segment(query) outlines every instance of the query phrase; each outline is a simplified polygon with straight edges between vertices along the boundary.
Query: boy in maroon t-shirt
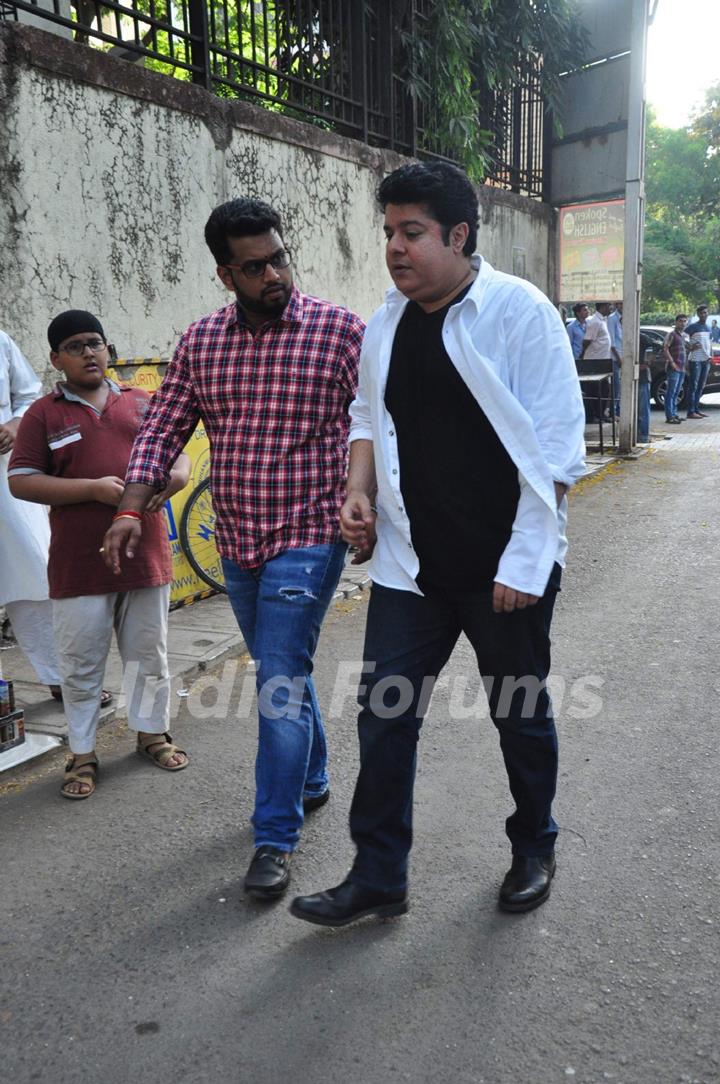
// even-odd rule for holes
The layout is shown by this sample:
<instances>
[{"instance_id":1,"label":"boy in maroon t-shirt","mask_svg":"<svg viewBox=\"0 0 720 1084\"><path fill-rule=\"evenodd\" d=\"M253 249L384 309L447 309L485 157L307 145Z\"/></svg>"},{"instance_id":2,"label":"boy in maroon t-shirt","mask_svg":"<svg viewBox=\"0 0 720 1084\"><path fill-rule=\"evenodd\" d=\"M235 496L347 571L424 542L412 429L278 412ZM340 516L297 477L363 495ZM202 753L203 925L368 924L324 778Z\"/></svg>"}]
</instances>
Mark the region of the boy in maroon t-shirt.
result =
<instances>
[{"instance_id":1,"label":"boy in maroon t-shirt","mask_svg":"<svg viewBox=\"0 0 720 1084\"><path fill-rule=\"evenodd\" d=\"M110 357L103 328L95 316L79 309L57 315L48 328L51 364L66 377L28 409L18 431L8 472L10 490L16 498L50 505L51 536L48 571L53 620L72 755L67 764L61 794L72 799L88 798L95 790L99 762L94 751L104 670L114 627L123 664L130 728L137 730L137 750L163 769L177 771L188 766L187 754L173 745L167 730L169 715L169 688L167 660L167 619L172 568L166 528L160 512L166 499L187 485L190 463L182 453L173 467L167 489L154 497L143 519L144 551L125 566L119 579L106 568L100 547L123 492L125 475L133 442L148 407L149 396L140 389L118 386L105 376Z\"/></svg>"}]
</instances>

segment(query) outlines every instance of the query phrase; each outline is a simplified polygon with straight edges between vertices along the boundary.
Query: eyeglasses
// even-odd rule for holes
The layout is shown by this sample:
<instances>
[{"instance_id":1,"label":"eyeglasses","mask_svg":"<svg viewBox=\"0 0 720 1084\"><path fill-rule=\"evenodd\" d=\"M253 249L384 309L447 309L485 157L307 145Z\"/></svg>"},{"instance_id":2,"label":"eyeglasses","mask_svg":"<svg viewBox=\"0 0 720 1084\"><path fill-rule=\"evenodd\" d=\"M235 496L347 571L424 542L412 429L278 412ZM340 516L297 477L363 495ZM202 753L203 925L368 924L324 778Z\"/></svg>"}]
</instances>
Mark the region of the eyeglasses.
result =
<instances>
[{"instance_id":1,"label":"eyeglasses","mask_svg":"<svg viewBox=\"0 0 720 1084\"><path fill-rule=\"evenodd\" d=\"M291 252L285 248L275 253L267 259L263 260L253 260L247 261L241 265L228 263L223 266L229 269L235 269L239 271L249 278L258 278L265 274L265 269L268 264L275 270L280 270L290 265L292 259Z\"/></svg>"},{"instance_id":2,"label":"eyeglasses","mask_svg":"<svg viewBox=\"0 0 720 1084\"><path fill-rule=\"evenodd\" d=\"M80 356L87 347L94 353L100 353L106 346L105 341L98 338L87 340L86 341L74 340L61 346L59 350L73 356Z\"/></svg>"}]
</instances>

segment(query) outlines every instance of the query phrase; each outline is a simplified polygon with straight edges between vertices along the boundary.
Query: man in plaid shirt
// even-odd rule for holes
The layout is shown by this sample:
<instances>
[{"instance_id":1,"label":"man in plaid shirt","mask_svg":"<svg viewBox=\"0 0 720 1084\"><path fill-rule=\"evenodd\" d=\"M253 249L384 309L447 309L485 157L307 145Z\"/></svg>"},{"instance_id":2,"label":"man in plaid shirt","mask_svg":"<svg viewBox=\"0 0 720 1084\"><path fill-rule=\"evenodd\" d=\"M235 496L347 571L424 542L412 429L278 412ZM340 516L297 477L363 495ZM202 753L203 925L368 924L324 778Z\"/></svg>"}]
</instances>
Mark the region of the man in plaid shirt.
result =
<instances>
[{"instance_id":1,"label":"man in plaid shirt","mask_svg":"<svg viewBox=\"0 0 720 1084\"><path fill-rule=\"evenodd\" d=\"M216 539L231 605L257 668L259 721L254 828L256 850L245 879L246 891L263 898L278 898L289 885L289 856L298 844L304 814L323 805L329 797L325 735L311 674L321 623L343 569L346 547L339 536L339 510L344 497L350 402L354 399L364 322L348 310L300 293L293 284L290 253L283 243L280 214L259 200L236 199L215 208L205 227L205 239L217 263L218 277L235 298L229 305L197 321L184 333L135 443L119 511L129 515L114 522L104 542L107 563L119 572L121 554L131 558L140 543L142 513L152 496L166 485L170 467L201 418L210 440L212 493L216 517Z\"/></svg>"}]
</instances>

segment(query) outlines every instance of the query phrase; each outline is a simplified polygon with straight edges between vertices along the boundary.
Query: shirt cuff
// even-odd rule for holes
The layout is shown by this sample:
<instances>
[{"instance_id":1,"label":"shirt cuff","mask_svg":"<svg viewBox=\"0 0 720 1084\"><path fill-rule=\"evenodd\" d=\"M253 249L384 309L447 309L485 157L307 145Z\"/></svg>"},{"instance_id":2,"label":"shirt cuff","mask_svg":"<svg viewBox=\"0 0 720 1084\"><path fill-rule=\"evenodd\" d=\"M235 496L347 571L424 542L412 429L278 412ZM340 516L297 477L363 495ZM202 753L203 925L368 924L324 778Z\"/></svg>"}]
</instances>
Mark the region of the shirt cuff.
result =
<instances>
[{"instance_id":1,"label":"shirt cuff","mask_svg":"<svg viewBox=\"0 0 720 1084\"><path fill-rule=\"evenodd\" d=\"M140 484L153 487L158 493L167 488L170 478L170 472L157 469L140 469L136 468L128 472L124 480L125 486L132 484Z\"/></svg>"},{"instance_id":2,"label":"shirt cuff","mask_svg":"<svg viewBox=\"0 0 720 1084\"><path fill-rule=\"evenodd\" d=\"M358 425L351 428L348 438L348 442L351 443L358 440L364 440L373 441L373 432L371 426L366 426Z\"/></svg>"},{"instance_id":3,"label":"shirt cuff","mask_svg":"<svg viewBox=\"0 0 720 1084\"><path fill-rule=\"evenodd\" d=\"M584 458L577 461L576 466L563 469L552 463L548 463L548 468L551 474L553 482L560 483L570 487L577 483L584 475L585 471L585 463Z\"/></svg>"},{"instance_id":4,"label":"shirt cuff","mask_svg":"<svg viewBox=\"0 0 720 1084\"><path fill-rule=\"evenodd\" d=\"M25 475L44 474L45 472L39 469L27 467L29 468L15 468L7 472L8 477Z\"/></svg>"}]
</instances>

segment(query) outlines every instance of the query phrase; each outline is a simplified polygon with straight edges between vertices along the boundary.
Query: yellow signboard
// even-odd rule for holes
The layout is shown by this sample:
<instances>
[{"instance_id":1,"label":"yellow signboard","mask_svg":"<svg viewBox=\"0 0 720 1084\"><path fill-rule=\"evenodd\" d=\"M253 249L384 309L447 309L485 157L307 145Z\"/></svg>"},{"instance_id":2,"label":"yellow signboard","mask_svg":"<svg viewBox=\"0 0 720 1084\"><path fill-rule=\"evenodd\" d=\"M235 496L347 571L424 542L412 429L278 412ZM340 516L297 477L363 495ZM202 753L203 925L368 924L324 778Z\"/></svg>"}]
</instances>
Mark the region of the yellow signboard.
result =
<instances>
[{"instance_id":1,"label":"yellow signboard","mask_svg":"<svg viewBox=\"0 0 720 1084\"><path fill-rule=\"evenodd\" d=\"M183 509L194 488L210 474L210 454L209 445L203 425L199 422L184 449L192 464L190 481L184 489L166 502L164 509L173 561L173 581L171 589L171 606L176 607L212 593L204 582L199 579L189 564L182 549L179 530ZM118 382L142 389L151 394L161 385L166 366L160 358L118 359L107 375Z\"/></svg>"},{"instance_id":2,"label":"yellow signboard","mask_svg":"<svg viewBox=\"0 0 720 1084\"><path fill-rule=\"evenodd\" d=\"M584 301L617 301L623 298L625 200L613 200L607 202L587 203L564 206L560 211L559 298L562 303Z\"/></svg>"}]
</instances>

